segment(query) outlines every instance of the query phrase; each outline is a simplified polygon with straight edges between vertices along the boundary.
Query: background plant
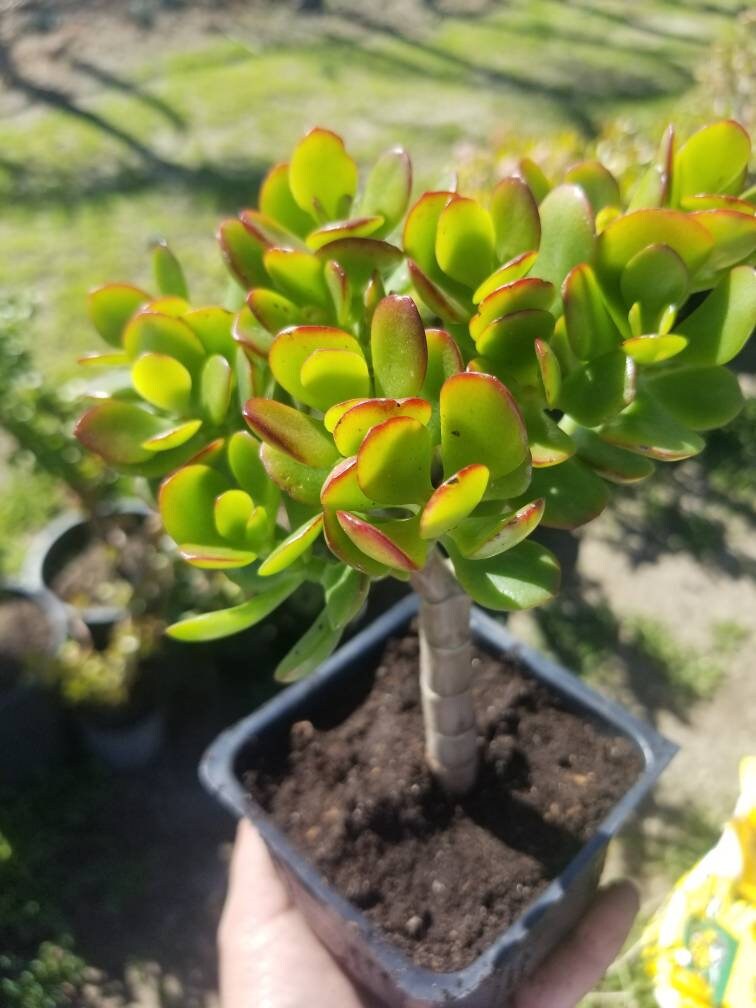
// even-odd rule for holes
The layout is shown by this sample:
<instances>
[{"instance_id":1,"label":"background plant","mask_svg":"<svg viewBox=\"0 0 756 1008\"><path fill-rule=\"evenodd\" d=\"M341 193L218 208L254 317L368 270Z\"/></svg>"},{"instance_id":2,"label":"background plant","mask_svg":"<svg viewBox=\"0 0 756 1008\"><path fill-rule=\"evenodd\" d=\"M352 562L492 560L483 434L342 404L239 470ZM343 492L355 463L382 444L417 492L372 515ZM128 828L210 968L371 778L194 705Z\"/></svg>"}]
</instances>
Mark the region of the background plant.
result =
<instances>
[{"instance_id":1,"label":"background plant","mask_svg":"<svg viewBox=\"0 0 756 1008\"><path fill-rule=\"evenodd\" d=\"M654 160L625 199L614 176L599 161L578 162L557 185L529 158L480 200L451 189L424 193L406 214L399 246L387 240L403 216L411 183L405 152L390 151L370 174L356 205L358 169L339 138L327 130L313 129L261 186L260 206L221 226L219 241L232 273L248 292L240 310L189 309L182 272L167 248L158 248L155 263L161 299L121 284L99 289L90 300L91 318L115 350L96 361L129 367L130 385L95 403L76 425L80 441L120 468L152 478L168 473L159 490L160 515L184 558L198 567L233 571L252 597L231 609L189 617L170 628L179 640L206 640L247 628L265 617L306 580L324 586L324 611L277 669L284 682L306 674L331 652L376 577L410 578L421 597L421 671L429 762L449 790L466 791L477 773L476 734L470 691L469 600L500 611L528 608L550 599L558 589L559 567L550 551L528 538L537 525L571 530L598 516L610 498L609 484L635 483L652 474L655 461L677 461L698 454L705 444L699 433L726 424L743 405L737 380L725 366L745 344L756 320L756 276L747 261L756 247L756 219L745 185L751 144L742 126L727 120L706 127L681 144L670 127Z\"/></svg>"}]
</instances>

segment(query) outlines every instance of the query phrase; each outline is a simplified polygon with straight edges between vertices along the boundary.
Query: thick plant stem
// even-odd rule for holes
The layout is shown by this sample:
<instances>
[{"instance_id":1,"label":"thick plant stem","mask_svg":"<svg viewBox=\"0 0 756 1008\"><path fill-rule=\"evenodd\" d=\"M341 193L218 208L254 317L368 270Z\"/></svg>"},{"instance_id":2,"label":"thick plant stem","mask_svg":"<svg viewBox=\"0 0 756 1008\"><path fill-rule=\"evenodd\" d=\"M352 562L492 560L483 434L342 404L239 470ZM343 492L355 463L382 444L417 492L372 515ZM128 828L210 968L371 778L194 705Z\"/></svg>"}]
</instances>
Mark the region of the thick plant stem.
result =
<instances>
[{"instance_id":1,"label":"thick plant stem","mask_svg":"<svg viewBox=\"0 0 756 1008\"><path fill-rule=\"evenodd\" d=\"M470 600L451 574L438 550L433 550L424 569L411 577L413 587L421 599L419 624L420 630L420 674L427 757L431 769L448 793L460 795L470 790L476 778L478 765L477 732L471 692L472 670L472 645L470 631Z\"/></svg>"}]
</instances>

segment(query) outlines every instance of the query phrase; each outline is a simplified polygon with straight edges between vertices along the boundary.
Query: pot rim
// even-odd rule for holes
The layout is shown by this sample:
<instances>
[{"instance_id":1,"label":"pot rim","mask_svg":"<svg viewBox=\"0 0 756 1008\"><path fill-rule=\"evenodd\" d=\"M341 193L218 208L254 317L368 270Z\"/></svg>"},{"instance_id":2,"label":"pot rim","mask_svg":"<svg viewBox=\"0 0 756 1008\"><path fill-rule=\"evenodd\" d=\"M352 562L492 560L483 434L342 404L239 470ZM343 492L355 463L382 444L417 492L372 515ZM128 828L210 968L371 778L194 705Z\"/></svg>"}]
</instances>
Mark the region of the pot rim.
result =
<instances>
[{"instance_id":1,"label":"pot rim","mask_svg":"<svg viewBox=\"0 0 756 1008\"><path fill-rule=\"evenodd\" d=\"M394 975L401 975L408 995L419 999L447 995L457 998L477 988L486 977L500 967L525 942L530 931L553 903L560 902L572 883L607 844L641 803L679 747L615 702L599 694L563 667L515 638L508 629L474 605L471 617L473 637L519 660L560 697L636 742L646 765L634 783L606 814L596 831L561 872L475 960L461 970L439 973L417 965L391 942L367 917L329 884L310 861L296 849L263 809L249 796L234 770L238 755L263 726L281 717L319 688L338 669L349 664L403 626L417 613L419 601L414 594L400 601L331 656L311 676L279 693L276 697L220 734L205 752L198 773L203 784L236 818L250 817L268 845L273 847L317 901L330 906L369 943L379 967Z\"/></svg>"}]
</instances>

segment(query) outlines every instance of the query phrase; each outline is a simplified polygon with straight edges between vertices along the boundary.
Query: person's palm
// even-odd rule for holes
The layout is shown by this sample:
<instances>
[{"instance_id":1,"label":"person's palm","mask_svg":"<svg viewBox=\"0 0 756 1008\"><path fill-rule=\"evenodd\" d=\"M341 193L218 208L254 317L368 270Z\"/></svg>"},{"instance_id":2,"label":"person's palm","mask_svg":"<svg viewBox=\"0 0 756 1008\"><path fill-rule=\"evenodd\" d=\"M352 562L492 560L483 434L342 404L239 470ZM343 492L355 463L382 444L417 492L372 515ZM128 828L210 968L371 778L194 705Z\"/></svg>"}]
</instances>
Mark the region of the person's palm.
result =
<instances>
[{"instance_id":1,"label":"person's palm","mask_svg":"<svg viewBox=\"0 0 756 1008\"><path fill-rule=\"evenodd\" d=\"M222 1008L377 1008L374 1002L360 995L307 926L303 918L291 902L260 837L247 822L240 823L231 871L229 891L219 933L220 949L220 983ZM574 933L519 990L513 1008L572 1008L582 995L595 985L621 946L637 911L637 896L631 884L621 883L602 891Z\"/></svg>"}]
</instances>

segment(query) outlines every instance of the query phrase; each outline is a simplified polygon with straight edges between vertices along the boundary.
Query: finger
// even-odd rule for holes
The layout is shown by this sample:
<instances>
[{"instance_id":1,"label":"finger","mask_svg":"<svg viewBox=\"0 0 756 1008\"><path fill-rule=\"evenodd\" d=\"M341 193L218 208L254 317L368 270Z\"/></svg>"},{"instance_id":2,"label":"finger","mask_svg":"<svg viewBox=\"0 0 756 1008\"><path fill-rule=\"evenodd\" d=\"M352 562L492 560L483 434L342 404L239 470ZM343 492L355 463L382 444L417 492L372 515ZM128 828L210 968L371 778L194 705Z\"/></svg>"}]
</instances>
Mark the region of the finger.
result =
<instances>
[{"instance_id":1,"label":"finger","mask_svg":"<svg viewBox=\"0 0 756 1008\"><path fill-rule=\"evenodd\" d=\"M597 984L617 954L626 938L639 907L637 889L627 881L617 883L601 891L572 936L555 951L522 986L515 999L515 1008L573 1008L579 1000Z\"/></svg>"},{"instance_id":2,"label":"finger","mask_svg":"<svg viewBox=\"0 0 756 1008\"><path fill-rule=\"evenodd\" d=\"M240 929L246 932L256 929L281 913L290 905L288 895L276 872L262 838L247 820L242 819L239 824L230 869L229 886L221 924L221 938L227 928Z\"/></svg>"}]
</instances>

